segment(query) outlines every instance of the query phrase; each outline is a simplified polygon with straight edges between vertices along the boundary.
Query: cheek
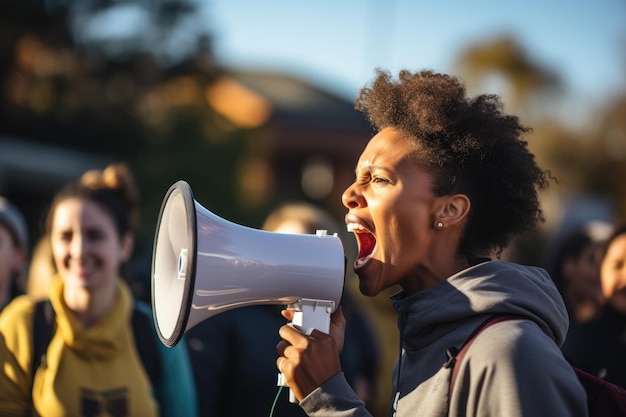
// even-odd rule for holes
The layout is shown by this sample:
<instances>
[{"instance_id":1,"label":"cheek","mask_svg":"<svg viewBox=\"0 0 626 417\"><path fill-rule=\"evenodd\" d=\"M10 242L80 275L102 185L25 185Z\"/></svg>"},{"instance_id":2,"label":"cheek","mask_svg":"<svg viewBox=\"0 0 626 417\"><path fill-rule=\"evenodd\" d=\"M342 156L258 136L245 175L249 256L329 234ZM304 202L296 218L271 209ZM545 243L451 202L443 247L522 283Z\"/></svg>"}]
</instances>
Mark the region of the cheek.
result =
<instances>
[{"instance_id":1,"label":"cheek","mask_svg":"<svg viewBox=\"0 0 626 417\"><path fill-rule=\"evenodd\" d=\"M398 273L402 275L406 274L424 261L427 244L427 240L425 232L417 222L407 222L406 219L395 219L390 219L391 223L385 232L386 234L384 239L385 245L386 260L395 266L399 267Z\"/></svg>"},{"instance_id":2,"label":"cheek","mask_svg":"<svg viewBox=\"0 0 626 417\"><path fill-rule=\"evenodd\" d=\"M611 278L608 273L604 273L601 282L602 293L605 298L610 298L610 296L613 291L612 279Z\"/></svg>"},{"instance_id":3,"label":"cheek","mask_svg":"<svg viewBox=\"0 0 626 417\"><path fill-rule=\"evenodd\" d=\"M606 269L606 268L601 271L602 277L601 282L603 295L607 298L609 298L616 292L626 287L626 274L622 272L612 269Z\"/></svg>"},{"instance_id":4,"label":"cheek","mask_svg":"<svg viewBox=\"0 0 626 417\"><path fill-rule=\"evenodd\" d=\"M395 222L393 232L399 236L400 242L403 245L409 245L409 247L419 247L422 245L419 243L424 241L431 229L431 222L429 218L427 218L426 214L415 210L402 210L396 218L394 218Z\"/></svg>"},{"instance_id":5,"label":"cheek","mask_svg":"<svg viewBox=\"0 0 626 417\"><path fill-rule=\"evenodd\" d=\"M107 242L107 244L99 246L97 250L95 250L94 256L98 257L104 263L110 264L115 267L119 264L123 263L124 254L123 249L120 245L113 242Z\"/></svg>"},{"instance_id":6,"label":"cheek","mask_svg":"<svg viewBox=\"0 0 626 417\"><path fill-rule=\"evenodd\" d=\"M62 245L58 243L52 242L51 245L51 253L54 263L58 265L62 263L64 259L68 254L68 248L64 245Z\"/></svg>"},{"instance_id":7,"label":"cheek","mask_svg":"<svg viewBox=\"0 0 626 417\"><path fill-rule=\"evenodd\" d=\"M616 272L614 280L615 282L615 289L617 290L621 290L625 288L626 288L626 270L622 269L617 274Z\"/></svg>"}]
</instances>

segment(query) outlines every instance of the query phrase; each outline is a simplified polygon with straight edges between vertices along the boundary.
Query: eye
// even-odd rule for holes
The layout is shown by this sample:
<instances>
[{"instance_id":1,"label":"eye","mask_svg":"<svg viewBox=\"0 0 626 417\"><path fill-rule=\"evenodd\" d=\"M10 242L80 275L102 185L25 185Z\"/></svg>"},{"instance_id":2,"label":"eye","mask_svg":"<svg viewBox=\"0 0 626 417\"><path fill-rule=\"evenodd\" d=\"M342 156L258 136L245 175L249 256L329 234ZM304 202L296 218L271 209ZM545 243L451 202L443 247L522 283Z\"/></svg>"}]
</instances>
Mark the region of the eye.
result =
<instances>
[{"instance_id":1,"label":"eye","mask_svg":"<svg viewBox=\"0 0 626 417\"><path fill-rule=\"evenodd\" d=\"M72 238L72 233L68 231L64 231L66 232L61 232L57 233L56 237L58 241L66 242L70 242Z\"/></svg>"},{"instance_id":2,"label":"eye","mask_svg":"<svg viewBox=\"0 0 626 417\"><path fill-rule=\"evenodd\" d=\"M375 183L388 183L391 182L387 179L383 177L377 176L373 176L372 178L372 182Z\"/></svg>"},{"instance_id":3,"label":"eye","mask_svg":"<svg viewBox=\"0 0 626 417\"><path fill-rule=\"evenodd\" d=\"M105 233L100 230L96 230L98 229L94 230L89 230L86 235L88 240L93 241L97 241L103 239L105 235Z\"/></svg>"}]
</instances>

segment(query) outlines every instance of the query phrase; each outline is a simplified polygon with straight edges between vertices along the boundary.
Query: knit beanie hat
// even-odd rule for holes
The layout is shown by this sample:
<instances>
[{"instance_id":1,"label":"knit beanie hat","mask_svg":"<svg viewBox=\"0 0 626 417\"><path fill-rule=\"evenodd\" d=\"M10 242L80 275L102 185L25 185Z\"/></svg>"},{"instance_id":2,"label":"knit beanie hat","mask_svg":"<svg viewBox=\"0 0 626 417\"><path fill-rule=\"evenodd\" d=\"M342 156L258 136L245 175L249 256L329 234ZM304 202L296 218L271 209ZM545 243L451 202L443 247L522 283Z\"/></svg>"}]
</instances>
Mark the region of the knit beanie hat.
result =
<instances>
[{"instance_id":1,"label":"knit beanie hat","mask_svg":"<svg viewBox=\"0 0 626 417\"><path fill-rule=\"evenodd\" d=\"M28 234L26 222L21 212L11 203L4 197L0 195L0 224L6 227L19 246L26 251L28 250Z\"/></svg>"}]
</instances>

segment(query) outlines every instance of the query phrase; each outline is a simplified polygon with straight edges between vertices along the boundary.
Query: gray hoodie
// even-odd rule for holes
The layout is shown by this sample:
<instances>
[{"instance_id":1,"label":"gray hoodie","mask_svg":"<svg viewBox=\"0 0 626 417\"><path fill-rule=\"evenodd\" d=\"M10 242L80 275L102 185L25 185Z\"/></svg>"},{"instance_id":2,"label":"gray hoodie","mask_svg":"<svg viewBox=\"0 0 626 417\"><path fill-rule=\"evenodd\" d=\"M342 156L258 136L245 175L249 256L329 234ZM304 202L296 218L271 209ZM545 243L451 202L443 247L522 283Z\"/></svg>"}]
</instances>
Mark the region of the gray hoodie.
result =
<instances>
[{"instance_id":1,"label":"gray hoodie","mask_svg":"<svg viewBox=\"0 0 626 417\"><path fill-rule=\"evenodd\" d=\"M403 350L394 370L392 409L390 415L401 417L450 417L490 416L497 417L587 416L585 392L560 350L568 328L568 317L562 298L548 275L543 269L499 261L489 261L469 268L432 287L407 297L397 293L392 299L397 312ZM340 373L306 397L300 404L309 416L370 416ZM459 370L451 401L449 397L451 368L446 366L448 348L461 346L479 324L491 315L503 313L521 315L528 319L504 321L491 326L477 337L458 366Z\"/></svg>"}]
</instances>

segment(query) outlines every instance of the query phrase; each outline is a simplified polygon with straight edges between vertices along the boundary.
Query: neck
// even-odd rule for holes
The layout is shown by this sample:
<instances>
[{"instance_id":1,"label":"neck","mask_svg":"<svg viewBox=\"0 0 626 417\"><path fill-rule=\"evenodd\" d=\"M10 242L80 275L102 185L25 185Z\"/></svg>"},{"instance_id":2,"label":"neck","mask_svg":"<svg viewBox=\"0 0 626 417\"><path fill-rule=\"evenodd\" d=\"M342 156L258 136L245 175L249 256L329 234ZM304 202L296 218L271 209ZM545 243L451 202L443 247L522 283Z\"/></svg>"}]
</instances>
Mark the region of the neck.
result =
<instances>
[{"instance_id":1,"label":"neck","mask_svg":"<svg viewBox=\"0 0 626 417\"><path fill-rule=\"evenodd\" d=\"M443 261L435 264L434 262L429 265L423 265L418 268L400 283L407 295L429 288L457 273L462 270L467 269L470 265L465 258L457 257Z\"/></svg>"},{"instance_id":2,"label":"neck","mask_svg":"<svg viewBox=\"0 0 626 417\"><path fill-rule=\"evenodd\" d=\"M95 289L83 287L75 287L65 286L63 295L64 300L69 309L73 312L78 320L87 328L97 321L112 307L115 300L116 289L115 280L112 280L113 285L109 285Z\"/></svg>"}]
</instances>

